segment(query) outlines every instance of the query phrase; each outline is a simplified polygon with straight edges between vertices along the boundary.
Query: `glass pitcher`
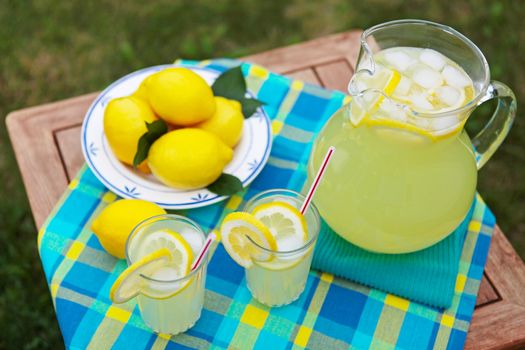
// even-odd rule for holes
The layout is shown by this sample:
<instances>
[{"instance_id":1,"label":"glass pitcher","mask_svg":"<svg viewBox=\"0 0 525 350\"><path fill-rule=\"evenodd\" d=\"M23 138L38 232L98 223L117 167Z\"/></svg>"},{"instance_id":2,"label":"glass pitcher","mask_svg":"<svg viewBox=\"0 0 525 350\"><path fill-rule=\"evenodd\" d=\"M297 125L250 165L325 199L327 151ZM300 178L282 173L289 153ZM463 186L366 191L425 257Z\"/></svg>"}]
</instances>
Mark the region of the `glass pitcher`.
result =
<instances>
[{"instance_id":1,"label":"glass pitcher","mask_svg":"<svg viewBox=\"0 0 525 350\"><path fill-rule=\"evenodd\" d=\"M349 91L352 99L329 119L315 140L308 166L308 177L312 180L329 146L335 146L336 150L316 193L315 203L327 224L344 239L367 250L383 253L405 253L420 250L436 243L450 234L465 219L475 195L478 171L498 148L510 130L516 111L516 101L513 92L504 84L491 80L487 62L481 51L467 38L450 27L422 20L399 20L378 25L366 30L361 36L361 49L355 74L349 84ZM492 98L498 98L497 110L481 132L471 139L463 127L470 114L478 105Z\"/></svg>"}]
</instances>

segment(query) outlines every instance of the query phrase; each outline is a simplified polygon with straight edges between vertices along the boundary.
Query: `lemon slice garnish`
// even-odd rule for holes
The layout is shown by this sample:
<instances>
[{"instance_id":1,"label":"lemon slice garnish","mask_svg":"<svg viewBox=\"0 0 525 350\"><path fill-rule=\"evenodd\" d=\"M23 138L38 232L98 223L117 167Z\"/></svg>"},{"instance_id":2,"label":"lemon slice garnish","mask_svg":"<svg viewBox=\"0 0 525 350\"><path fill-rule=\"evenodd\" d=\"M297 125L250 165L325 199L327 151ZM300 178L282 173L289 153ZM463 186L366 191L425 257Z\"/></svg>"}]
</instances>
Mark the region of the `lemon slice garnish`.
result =
<instances>
[{"instance_id":1,"label":"lemon slice garnish","mask_svg":"<svg viewBox=\"0 0 525 350\"><path fill-rule=\"evenodd\" d=\"M365 92L364 95L353 99L350 108L350 120L354 126L358 126L361 121L370 115L374 114L379 108L384 99L384 95L391 96L401 80L401 75L397 70L383 69L378 70L376 73L370 76L364 75L357 79L361 79L363 86L366 86L366 90L371 89L382 91L384 93L374 92Z\"/></svg>"},{"instance_id":2,"label":"lemon slice garnish","mask_svg":"<svg viewBox=\"0 0 525 350\"><path fill-rule=\"evenodd\" d=\"M279 250L284 250L279 245L279 241L292 237L297 237L302 243L306 242L308 238L306 221L304 216L300 213L298 209L288 203L282 202L272 202L258 205L253 211L253 215L265 225L276 239Z\"/></svg>"},{"instance_id":3,"label":"lemon slice garnish","mask_svg":"<svg viewBox=\"0 0 525 350\"><path fill-rule=\"evenodd\" d=\"M112 287L110 297L115 303L122 303L139 294L139 293L155 299L165 299L181 292L191 281L170 282L189 274L194 257L191 247L181 235L169 229L163 229L148 234L143 238L137 238L131 245L132 256L136 256L139 260L131 265L121 274ZM169 257L168 261L164 261L165 256ZM151 279L144 278L145 275Z\"/></svg>"},{"instance_id":4,"label":"lemon slice garnish","mask_svg":"<svg viewBox=\"0 0 525 350\"><path fill-rule=\"evenodd\" d=\"M194 258L193 250L186 240L178 233L169 229L163 229L144 235L144 238L140 238L136 241L137 251L134 255L140 257L144 256L163 248L168 249L172 256L173 263L172 266L177 268L177 275L182 276L189 272Z\"/></svg>"},{"instance_id":5,"label":"lemon slice garnish","mask_svg":"<svg viewBox=\"0 0 525 350\"><path fill-rule=\"evenodd\" d=\"M430 131L422 127L420 127L400 121L389 119L382 118L380 119L368 119L365 121L365 125L372 127L376 126L392 128L402 129L406 131L426 137L431 140L435 141L443 139L455 134L461 131L465 123L465 120L457 122L459 123L453 128L448 129L444 132L438 133L440 132Z\"/></svg>"},{"instance_id":6,"label":"lemon slice garnish","mask_svg":"<svg viewBox=\"0 0 525 350\"><path fill-rule=\"evenodd\" d=\"M256 243L260 246L267 249L276 250L277 246L276 241L268 228L251 214L243 212L235 212L227 215L221 225L221 240L226 250L235 262L246 268L253 266L253 259L260 261L268 260L272 258L270 254L263 251L255 246L250 240Z\"/></svg>"},{"instance_id":7,"label":"lemon slice garnish","mask_svg":"<svg viewBox=\"0 0 525 350\"><path fill-rule=\"evenodd\" d=\"M267 226L276 239L278 250L282 252L289 252L300 248L306 244L308 240L308 235L306 219L293 205L285 202L271 202L257 206L253 211L254 216ZM306 256L310 249L306 249L299 252L277 254L275 258L265 262L257 261L255 263L267 269L276 270L281 270L290 268L297 265Z\"/></svg>"},{"instance_id":8,"label":"lemon slice garnish","mask_svg":"<svg viewBox=\"0 0 525 350\"><path fill-rule=\"evenodd\" d=\"M116 280L110 290L110 299L116 303L123 303L136 296L140 293L145 283L145 279L141 275L149 276L156 271L161 268L168 265L172 260L172 256L169 250L165 248L163 248L145 256L138 261L129 266L121 274Z\"/></svg>"}]
</instances>

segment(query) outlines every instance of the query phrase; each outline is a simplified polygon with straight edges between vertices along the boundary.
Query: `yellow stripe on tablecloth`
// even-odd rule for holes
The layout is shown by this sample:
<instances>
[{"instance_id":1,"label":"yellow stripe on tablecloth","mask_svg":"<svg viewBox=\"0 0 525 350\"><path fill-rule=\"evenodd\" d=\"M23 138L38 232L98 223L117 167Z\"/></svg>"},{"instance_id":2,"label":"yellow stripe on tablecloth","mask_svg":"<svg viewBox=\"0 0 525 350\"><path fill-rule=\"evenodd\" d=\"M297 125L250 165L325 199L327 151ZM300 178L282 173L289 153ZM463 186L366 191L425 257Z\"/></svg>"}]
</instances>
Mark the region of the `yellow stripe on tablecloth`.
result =
<instances>
[{"instance_id":1,"label":"yellow stripe on tablecloth","mask_svg":"<svg viewBox=\"0 0 525 350\"><path fill-rule=\"evenodd\" d=\"M268 317L269 313L268 311L264 310L249 304L245 309L240 321L244 323L252 326L258 329L262 329Z\"/></svg>"},{"instance_id":2,"label":"yellow stripe on tablecloth","mask_svg":"<svg viewBox=\"0 0 525 350\"><path fill-rule=\"evenodd\" d=\"M299 80L294 80L291 85L291 89L298 91L301 91L304 87L304 82L303 82Z\"/></svg>"},{"instance_id":3,"label":"yellow stripe on tablecloth","mask_svg":"<svg viewBox=\"0 0 525 350\"><path fill-rule=\"evenodd\" d=\"M269 71L260 66L256 65L252 65L249 74L262 79L267 79L269 74Z\"/></svg>"},{"instance_id":4,"label":"yellow stripe on tablecloth","mask_svg":"<svg viewBox=\"0 0 525 350\"><path fill-rule=\"evenodd\" d=\"M85 247L85 244L81 242L77 241L74 241L71 245L68 251L65 256L69 259L73 260L77 260L80 255Z\"/></svg>"},{"instance_id":5,"label":"yellow stripe on tablecloth","mask_svg":"<svg viewBox=\"0 0 525 350\"><path fill-rule=\"evenodd\" d=\"M312 332L312 329L303 325L301 325L294 340L294 344L304 347L308 346L307 345Z\"/></svg>"},{"instance_id":6,"label":"yellow stripe on tablecloth","mask_svg":"<svg viewBox=\"0 0 525 350\"><path fill-rule=\"evenodd\" d=\"M108 309L105 315L110 318L114 319L123 323L127 323L129 319L131 316L131 312L127 310L118 307L114 305L111 305Z\"/></svg>"},{"instance_id":7,"label":"yellow stripe on tablecloth","mask_svg":"<svg viewBox=\"0 0 525 350\"><path fill-rule=\"evenodd\" d=\"M109 191L105 193L102 198L102 201L106 203L110 203L116 200L117 198L117 197L113 192Z\"/></svg>"},{"instance_id":8,"label":"yellow stripe on tablecloth","mask_svg":"<svg viewBox=\"0 0 525 350\"><path fill-rule=\"evenodd\" d=\"M37 238L37 246L40 251L42 239L46 230L46 227L44 226L39 230Z\"/></svg>"},{"instance_id":9,"label":"yellow stripe on tablecloth","mask_svg":"<svg viewBox=\"0 0 525 350\"><path fill-rule=\"evenodd\" d=\"M78 185L79 184L79 180L77 178L73 179L69 184L68 187L70 190L74 190Z\"/></svg>"},{"instance_id":10,"label":"yellow stripe on tablecloth","mask_svg":"<svg viewBox=\"0 0 525 350\"><path fill-rule=\"evenodd\" d=\"M323 271L320 277L321 280L328 283L332 283L334 278L335 277L331 274L324 272Z\"/></svg>"},{"instance_id":11,"label":"yellow stripe on tablecloth","mask_svg":"<svg viewBox=\"0 0 525 350\"><path fill-rule=\"evenodd\" d=\"M401 298L391 294L387 294L385 299L385 303L389 305L397 308L404 311L407 311L409 307L410 303L407 299Z\"/></svg>"},{"instance_id":12,"label":"yellow stripe on tablecloth","mask_svg":"<svg viewBox=\"0 0 525 350\"><path fill-rule=\"evenodd\" d=\"M440 324L445 326L451 328L453 327L455 318L452 316L447 314L443 314L441 319Z\"/></svg>"},{"instance_id":13,"label":"yellow stripe on tablecloth","mask_svg":"<svg viewBox=\"0 0 525 350\"><path fill-rule=\"evenodd\" d=\"M455 287L455 291L456 293L460 293L464 290L467 279L467 277L463 274L458 274L456 281Z\"/></svg>"},{"instance_id":14,"label":"yellow stripe on tablecloth","mask_svg":"<svg viewBox=\"0 0 525 350\"><path fill-rule=\"evenodd\" d=\"M271 126L272 131L272 135L275 135L279 134L282 129L283 125L283 122L279 120L273 120Z\"/></svg>"},{"instance_id":15,"label":"yellow stripe on tablecloth","mask_svg":"<svg viewBox=\"0 0 525 350\"><path fill-rule=\"evenodd\" d=\"M480 232L481 228L481 222L477 221L471 221L469 224L468 228L470 231L479 232Z\"/></svg>"},{"instance_id":16,"label":"yellow stripe on tablecloth","mask_svg":"<svg viewBox=\"0 0 525 350\"><path fill-rule=\"evenodd\" d=\"M232 195L228 201L225 207L231 210L236 210L242 202L242 197L238 195Z\"/></svg>"}]
</instances>

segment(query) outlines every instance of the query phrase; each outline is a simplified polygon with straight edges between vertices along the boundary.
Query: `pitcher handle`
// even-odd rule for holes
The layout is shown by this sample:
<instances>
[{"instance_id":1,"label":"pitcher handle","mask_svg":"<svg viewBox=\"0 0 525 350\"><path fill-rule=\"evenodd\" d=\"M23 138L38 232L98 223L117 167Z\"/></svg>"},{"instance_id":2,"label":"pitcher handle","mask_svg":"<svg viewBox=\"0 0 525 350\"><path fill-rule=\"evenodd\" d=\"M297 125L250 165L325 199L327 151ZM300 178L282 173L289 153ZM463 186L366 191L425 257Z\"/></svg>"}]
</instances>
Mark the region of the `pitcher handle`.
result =
<instances>
[{"instance_id":1,"label":"pitcher handle","mask_svg":"<svg viewBox=\"0 0 525 350\"><path fill-rule=\"evenodd\" d=\"M512 90L506 85L498 81L492 81L489 85L485 96L479 101L478 105L490 99L496 98L499 100L496 109L491 118L484 128L471 140L475 148L477 167L479 169L488 161L501 144L509 132L515 117L517 105L515 96Z\"/></svg>"}]
</instances>

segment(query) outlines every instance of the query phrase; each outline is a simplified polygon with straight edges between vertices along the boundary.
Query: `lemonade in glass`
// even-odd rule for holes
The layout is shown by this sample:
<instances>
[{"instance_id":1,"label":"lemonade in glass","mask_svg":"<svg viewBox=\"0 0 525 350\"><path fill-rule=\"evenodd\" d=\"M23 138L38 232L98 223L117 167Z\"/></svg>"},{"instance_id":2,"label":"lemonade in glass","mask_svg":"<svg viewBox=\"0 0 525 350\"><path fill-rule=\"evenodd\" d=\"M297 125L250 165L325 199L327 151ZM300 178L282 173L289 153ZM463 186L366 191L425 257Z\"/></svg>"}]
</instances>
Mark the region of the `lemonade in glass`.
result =
<instances>
[{"instance_id":1,"label":"lemonade in glass","mask_svg":"<svg viewBox=\"0 0 525 350\"><path fill-rule=\"evenodd\" d=\"M191 220L182 216L167 214L152 217L140 223L129 236L126 248L126 253L128 268L119 278L112 289L111 295L113 300L136 298L144 322L155 332L173 335L184 331L193 326L200 316L204 301L205 285L205 279L208 260L207 254L203 259L202 263L191 271L191 266L205 241L205 234L197 224Z\"/></svg>"},{"instance_id":2,"label":"lemonade in glass","mask_svg":"<svg viewBox=\"0 0 525 350\"><path fill-rule=\"evenodd\" d=\"M304 290L310 268L314 247L320 230L320 218L316 207L312 203L303 215L298 211L304 201L304 196L294 191L282 189L275 189L263 192L255 196L244 205L243 212L230 213L221 224L222 242L226 249L233 259L245 268L247 285L254 298L267 306L279 306L288 304L296 300Z\"/></svg>"}]
</instances>

